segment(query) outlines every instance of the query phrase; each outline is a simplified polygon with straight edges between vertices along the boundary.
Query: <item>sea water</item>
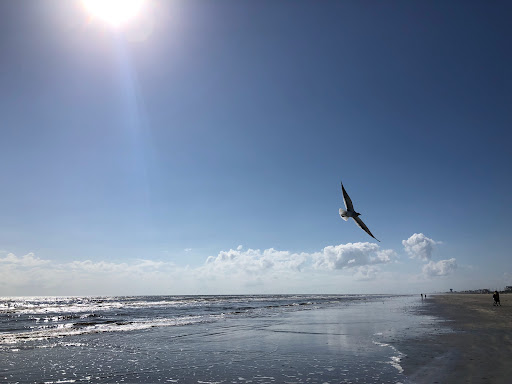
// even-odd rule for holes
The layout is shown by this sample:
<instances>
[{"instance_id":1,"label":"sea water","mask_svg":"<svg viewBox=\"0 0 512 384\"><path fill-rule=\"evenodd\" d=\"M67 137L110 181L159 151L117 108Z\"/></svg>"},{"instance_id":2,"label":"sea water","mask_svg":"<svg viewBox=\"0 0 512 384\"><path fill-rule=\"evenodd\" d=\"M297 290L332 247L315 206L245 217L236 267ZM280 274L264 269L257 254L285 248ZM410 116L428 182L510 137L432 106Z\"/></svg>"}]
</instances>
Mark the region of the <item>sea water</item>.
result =
<instances>
[{"instance_id":1,"label":"sea water","mask_svg":"<svg viewBox=\"0 0 512 384\"><path fill-rule=\"evenodd\" d=\"M400 383L406 381L401 364L405 356L393 345L405 337L418 337L435 329L435 319L418 315L414 309L423 303L415 296L362 295L248 295L242 296L148 296L126 297L42 297L0 298L0 382L17 383L128 383L138 382L159 383Z\"/></svg>"}]
</instances>

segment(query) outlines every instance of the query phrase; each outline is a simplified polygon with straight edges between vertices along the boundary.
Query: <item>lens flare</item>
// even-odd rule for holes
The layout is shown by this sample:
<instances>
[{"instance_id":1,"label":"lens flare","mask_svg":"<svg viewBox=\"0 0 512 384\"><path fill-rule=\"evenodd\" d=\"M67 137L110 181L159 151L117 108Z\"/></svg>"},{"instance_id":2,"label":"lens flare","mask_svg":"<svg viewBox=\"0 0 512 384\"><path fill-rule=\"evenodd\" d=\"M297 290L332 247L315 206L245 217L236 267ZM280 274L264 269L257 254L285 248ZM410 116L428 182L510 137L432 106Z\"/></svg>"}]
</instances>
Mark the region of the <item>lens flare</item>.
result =
<instances>
[{"instance_id":1,"label":"lens flare","mask_svg":"<svg viewBox=\"0 0 512 384\"><path fill-rule=\"evenodd\" d=\"M144 0L81 0L85 8L92 16L101 20L115 27L119 26L133 18L138 14L144 3Z\"/></svg>"}]
</instances>

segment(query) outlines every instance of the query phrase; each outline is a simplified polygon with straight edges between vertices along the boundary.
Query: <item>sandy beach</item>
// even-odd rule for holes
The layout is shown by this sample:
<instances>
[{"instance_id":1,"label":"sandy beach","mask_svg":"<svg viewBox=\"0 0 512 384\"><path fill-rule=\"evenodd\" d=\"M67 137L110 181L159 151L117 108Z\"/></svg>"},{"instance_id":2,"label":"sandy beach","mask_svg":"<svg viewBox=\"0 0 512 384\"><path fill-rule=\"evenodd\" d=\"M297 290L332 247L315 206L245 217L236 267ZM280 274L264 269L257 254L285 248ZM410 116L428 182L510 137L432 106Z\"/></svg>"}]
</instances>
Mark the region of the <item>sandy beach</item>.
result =
<instances>
[{"instance_id":1,"label":"sandy beach","mask_svg":"<svg viewBox=\"0 0 512 384\"><path fill-rule=\"evenodd\" d=\"M453 329L453 333L428 336L409 341L397 347L408 356L403 359L402 365L405 373L408 378L407 383L512 383L512 377L512 295L501 295L501 307L493 306L492 294L447 294L429 296L418 310L424 314L446 319L446 325Z\"/></svg>"}]
</instances>

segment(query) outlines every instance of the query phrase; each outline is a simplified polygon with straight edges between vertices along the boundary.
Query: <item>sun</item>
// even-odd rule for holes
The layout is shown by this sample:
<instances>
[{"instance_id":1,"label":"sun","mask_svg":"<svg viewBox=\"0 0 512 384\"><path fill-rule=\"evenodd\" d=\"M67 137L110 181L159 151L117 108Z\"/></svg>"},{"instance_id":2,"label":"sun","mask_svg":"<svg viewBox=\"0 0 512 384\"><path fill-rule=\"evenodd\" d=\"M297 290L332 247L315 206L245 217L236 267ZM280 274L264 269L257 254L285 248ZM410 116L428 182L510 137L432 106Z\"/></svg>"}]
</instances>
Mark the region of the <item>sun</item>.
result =
<instances>
[{"instance_id":1,"label":"sun","mask_svg":"<svg viewBox=\"0 0 512 384\"><path fill-rule=\"evenodd\" d=\"M91 16L100 19L114 27L118 27L136 16L139 12L143 5L144 0L81 0L84 6Z\"/></svg>"}]
</instances>

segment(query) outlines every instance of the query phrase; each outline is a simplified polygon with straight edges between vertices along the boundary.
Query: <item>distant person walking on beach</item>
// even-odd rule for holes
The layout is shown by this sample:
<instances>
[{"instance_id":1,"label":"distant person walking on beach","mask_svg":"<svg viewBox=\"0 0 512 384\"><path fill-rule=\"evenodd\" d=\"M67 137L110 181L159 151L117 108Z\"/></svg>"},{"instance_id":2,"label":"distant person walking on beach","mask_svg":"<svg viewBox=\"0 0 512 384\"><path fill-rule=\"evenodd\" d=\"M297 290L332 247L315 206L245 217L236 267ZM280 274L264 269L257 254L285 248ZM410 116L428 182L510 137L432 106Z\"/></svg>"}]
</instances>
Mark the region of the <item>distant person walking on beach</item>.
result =
<instances>
[{"instance_id":1,"label":"distant person walking on beach","mask_svg":"<svg viewBox=\"0 0 512 384\"><path fill-rule=\"evenodd\" d=\"M423 301L423 294L421 294L421 298Z\"/></svg>"},{"instance_id":2,"label":"distant person walking on beach","mask_svg":"<svg viewBox=\"0 0 512 384\"><path fill-rule=\"evenodd\" d=\"M492 304L495 306L501 306L499 295L498 291L495 291L493 294L494 303Z\"/></svg>"}]
</instances>

